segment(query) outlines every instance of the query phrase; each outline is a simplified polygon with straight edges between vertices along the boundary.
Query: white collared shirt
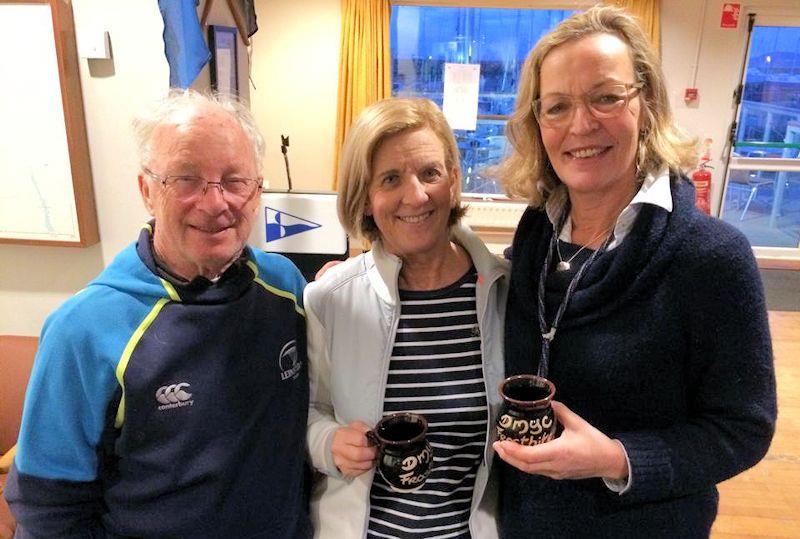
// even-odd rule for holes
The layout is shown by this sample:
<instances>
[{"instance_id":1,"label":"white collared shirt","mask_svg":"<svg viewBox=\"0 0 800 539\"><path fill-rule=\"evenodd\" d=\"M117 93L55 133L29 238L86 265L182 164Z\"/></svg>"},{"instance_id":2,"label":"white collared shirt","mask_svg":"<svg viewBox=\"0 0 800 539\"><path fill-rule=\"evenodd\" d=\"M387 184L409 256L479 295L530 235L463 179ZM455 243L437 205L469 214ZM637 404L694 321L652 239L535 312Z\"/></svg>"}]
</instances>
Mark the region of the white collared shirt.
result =
<instances>
[{"instance_id":1,"label":"white collared shirt","mask_svg":"<svg viewBox=\"0 0 800 539\"><path fill-rule=\"evenodd\" d=\"M639 190L630 202L621 212L616 221L613 232L613 239L606 250L611 250L620 245L630 231L641 208L642 204L652 204L671 212L673 208L669 173L669 169L665 167L656 174L648 174ZM567 200L568 193L565 184L560 184L548 199L545 205L545 210L551 223L556 226L560 215ZM559 236L560 241L571 243L571 233L572 225L571 220L567 218Z\"/></svg>"}]
</instances>

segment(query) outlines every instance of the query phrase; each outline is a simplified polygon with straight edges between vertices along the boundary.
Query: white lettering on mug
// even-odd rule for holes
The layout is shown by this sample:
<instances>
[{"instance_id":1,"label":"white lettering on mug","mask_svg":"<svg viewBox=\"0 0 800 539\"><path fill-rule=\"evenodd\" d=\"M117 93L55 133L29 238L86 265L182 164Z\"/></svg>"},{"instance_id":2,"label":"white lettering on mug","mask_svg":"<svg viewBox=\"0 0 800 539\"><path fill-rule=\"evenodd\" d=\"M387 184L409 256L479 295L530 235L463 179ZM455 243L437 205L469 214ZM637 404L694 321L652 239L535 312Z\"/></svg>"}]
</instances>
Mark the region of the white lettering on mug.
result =
<instances>
[{"instance_id":1,"label":"white lettering on mug","mask_svg":"<svg viewBox=\"0 0 800 539\"><path fill-rule=\"evenodd\" d=\"M415 469L418 465L418 461L417 457L413 456L408 456L403 459L401 464L401 468L405 471L411 471Z\"/></svg>"},{"instance_id":2,"label":"white lettering on mug","mask_svg":"<svg viewBox=\"0 0 800 539\"><path fill-rule=\"evenodd\" d=\"M514 420L512 426L512 430L513 430L521 435L523 435L527 433L529 429L529 425L528 421L522 420Z\"/></svg>"},{"instance_id":3,"label":"white lettering on mug","mask_svg":"<svg viewBox=\"0 0 800 539\"><path fill-rule=\"evenodd\" d=\"M419 484L425 481L426 477L424 474L415 475L413 471L411 471L404 474L399 475L400 480L402 485L414 485Z\"/></svg>"},{"instance_id":4,"label":"white lettering on mug","mask_svg":"<svg viewBox=\"0 0 800 539\"><path fill-rule=\"evenodd\" d=\"M414 455L406 457L403 460L401 466L404 471L408 471L412 470L417 467L418 464L423 463L427 463L431 461L432 455L432 451L426 447L420 452L415 456Z\"/></svg>"},{"instance_id":5,"label":"white lettering on mug","mask_svg":"<svg viewBox=\"0 0 800 539\"><path fill-rule=\"evenodd\" d=\"M555 434L548 431L553 427L554 421L549 414L542 417L528 420L516 419L507 414L503 414L498 420L496 429L499 440L513 440L525 445L537 445L553 439ZM547 433L541 439L537 438L543 433Z\"/></svg>"}]
</instances>

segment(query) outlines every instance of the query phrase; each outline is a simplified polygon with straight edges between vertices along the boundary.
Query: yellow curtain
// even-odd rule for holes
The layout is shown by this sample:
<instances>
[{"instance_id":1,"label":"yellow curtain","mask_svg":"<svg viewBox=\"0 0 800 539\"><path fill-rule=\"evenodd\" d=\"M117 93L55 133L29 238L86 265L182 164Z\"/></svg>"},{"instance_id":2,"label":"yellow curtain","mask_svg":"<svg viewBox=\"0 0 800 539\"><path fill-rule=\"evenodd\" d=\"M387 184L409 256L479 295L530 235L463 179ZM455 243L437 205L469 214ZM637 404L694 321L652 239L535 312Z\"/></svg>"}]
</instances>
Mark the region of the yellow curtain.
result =
<instances>
[{"instance_id":1,"label":"yellow curtain","mask_svg":"<svg viewBox=\"0 0 800 539\"><path fill-rule=\"evenodd\" d=\"M606 0L605 4L614 5L624 8L633 15L638 18L644 31L650 38L656 52L660 57L660 0Z\"/></svg>"},{"instance_id":2,"label":"yellow curtain","mask_svg":"<svg viewBox=\"0 0 800 539\"><path fill-rule=\"evenodd\" d=\"M339 76L333 188L336 189L340 151L347 132L352 122L366 106L391 95L390 17L391 9L390 0L342 0L342 28Z\"/></svg>"}]
</instances>

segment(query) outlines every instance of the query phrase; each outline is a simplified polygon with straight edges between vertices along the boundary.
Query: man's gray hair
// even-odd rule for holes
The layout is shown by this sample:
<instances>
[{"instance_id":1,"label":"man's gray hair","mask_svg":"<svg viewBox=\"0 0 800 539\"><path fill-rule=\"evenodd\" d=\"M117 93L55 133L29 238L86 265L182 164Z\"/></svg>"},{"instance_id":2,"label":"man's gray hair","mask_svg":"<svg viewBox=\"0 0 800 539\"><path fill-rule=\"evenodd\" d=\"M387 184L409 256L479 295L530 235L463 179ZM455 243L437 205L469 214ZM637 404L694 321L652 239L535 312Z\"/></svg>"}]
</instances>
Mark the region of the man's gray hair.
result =
<instances>
[{"instance_id":1,"label":"man's gray hair","mask_svg":"<svg viewBox=\"0 0 800 539\"><path fill-rule=\"evenodd\" d=\"M261 173L265 149L265 143L252 115L247 106L235 96L213 93L203 93L189 89L171 89L168 95L160 101L153 107L133 120L133 128L140 164L144 165L149 161L152 151L152 136L158 126L170 123L171 118L180 116L203 106L212 106L217 107L229 113L234 120L240 125L251 144L255 156L257 171Z\"/></svg>"}]
</instances>

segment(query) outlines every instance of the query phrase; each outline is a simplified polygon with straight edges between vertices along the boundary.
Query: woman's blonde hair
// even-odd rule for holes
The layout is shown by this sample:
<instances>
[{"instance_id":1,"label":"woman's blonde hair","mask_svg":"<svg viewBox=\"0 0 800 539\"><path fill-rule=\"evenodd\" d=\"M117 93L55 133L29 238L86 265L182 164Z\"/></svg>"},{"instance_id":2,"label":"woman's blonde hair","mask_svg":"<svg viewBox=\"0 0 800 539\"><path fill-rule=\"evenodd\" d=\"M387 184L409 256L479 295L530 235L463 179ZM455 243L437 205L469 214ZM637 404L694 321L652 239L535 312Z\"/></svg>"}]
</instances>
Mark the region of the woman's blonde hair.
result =
<instances>
[{"instance_id":1,"label":"woman's blonde hair","mask_svg":"<svg viewBox=\"0 0 800 539\"><path fill-rule=\"evenodd\" d=\"M545 57L558 46L600 33L616 36L628 45L637 82L644 84L640 94L644 124L640 136L637 163L638 180L666 165L672 170L689 169L697 164L696 141L674 125L667 92L660 63L647 38L634 17L622 9L610 6L595 6L564 21L538 42L527 58L522 70L515 110L506 126L506 135L513 149L509 155L496 169L509 195L523 197L533 206L542 206L547 197L560 182L554 171L544 148L538 123L533 112L533 103L540 95L540 70Z\"/></svg>"},{"instance_id":2,"label":"woman's blonde hair","mask_svg":"<svg viewBox=\"0 0 800 539\"><path fill-rule=\"evenodd\" d=\"M372 176L372 160L382 142L389 137L403 132L420 128L430 128L442 143L449 180L455 183L454 207L450 213L449 225L456 224L465 213L460 204L461 184L459 151L453 134L443 114L434 102L420 98L388 98L373 104L363 110L348 132L342 150L338 174L338 194L337 209L340 222L350 235L373 241L380 238L380 234L373 218L365 214L365 210Z\"/></svg>"}]
</instances>

